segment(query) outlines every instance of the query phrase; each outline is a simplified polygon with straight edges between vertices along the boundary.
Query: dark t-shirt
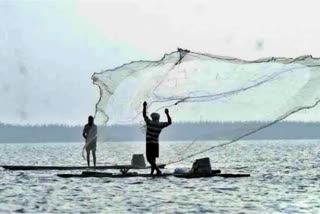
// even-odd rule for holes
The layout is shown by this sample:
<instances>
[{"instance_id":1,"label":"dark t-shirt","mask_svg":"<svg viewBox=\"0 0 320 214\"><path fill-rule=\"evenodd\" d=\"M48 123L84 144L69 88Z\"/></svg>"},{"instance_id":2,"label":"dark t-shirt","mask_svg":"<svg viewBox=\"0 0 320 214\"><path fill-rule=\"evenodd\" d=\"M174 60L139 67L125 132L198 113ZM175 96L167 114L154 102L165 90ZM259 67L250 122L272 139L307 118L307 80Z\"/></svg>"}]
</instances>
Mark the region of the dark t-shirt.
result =
<instances>
[{"instance_id":1,"label":"dark t-shirt","mask_svg":"<svg viewBox=\"0 0 320 214\"><path fill-rule=\"evenodd\" d=\"M159 136L163 128L164 128L170 125L170 123L166 122L156 122L151 120L147 117L144 118L147 126L146 137L147 144L148 143L158 143L159 140Z\"/></svg>"}]
</instances>

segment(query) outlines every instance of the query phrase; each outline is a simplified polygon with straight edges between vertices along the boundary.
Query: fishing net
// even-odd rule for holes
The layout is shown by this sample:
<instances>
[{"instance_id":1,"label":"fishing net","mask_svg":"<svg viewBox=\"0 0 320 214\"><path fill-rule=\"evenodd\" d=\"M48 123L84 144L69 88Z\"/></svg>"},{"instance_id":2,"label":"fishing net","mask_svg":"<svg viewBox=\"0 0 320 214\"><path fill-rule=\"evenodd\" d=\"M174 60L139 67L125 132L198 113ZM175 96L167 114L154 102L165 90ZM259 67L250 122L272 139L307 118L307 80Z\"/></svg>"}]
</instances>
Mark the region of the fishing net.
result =
<instances>
[{"instance_id":1,"label":"fishing net","mask_svg":"<svg viewBox=\"0 0 320 214\"><path fill-rule=\"evenodd\" d=\"M305 56L293 59L283 58L271 58L249 61L233 58L197 53L179 49L178 51L165 55L160 61L139 61L129 63L117 68L96 73L92 77L93 82L100 87L100 98L96 106L95 121L100 124L143 124L142 109L142 104L145 99L148 103L148 113L157 112L161 115L161 120L166 121L164 109L168 107L174 123L183 122L202 122L206 121L215 122L251 122L241 127L229 126L223 126L223 129L210 129L202 130L196 138L182 151L182 155L175 161L180 161L203 153L214 148L235 142L287 118L291 115L304 109L312 108L318 104L320 97L320 61L310 56ZM204 148L197 145L197 140L204 136L208 139L215 139L221 143ZM183 132L175 134L183 136Z\"/></svg>"}]
</instances>

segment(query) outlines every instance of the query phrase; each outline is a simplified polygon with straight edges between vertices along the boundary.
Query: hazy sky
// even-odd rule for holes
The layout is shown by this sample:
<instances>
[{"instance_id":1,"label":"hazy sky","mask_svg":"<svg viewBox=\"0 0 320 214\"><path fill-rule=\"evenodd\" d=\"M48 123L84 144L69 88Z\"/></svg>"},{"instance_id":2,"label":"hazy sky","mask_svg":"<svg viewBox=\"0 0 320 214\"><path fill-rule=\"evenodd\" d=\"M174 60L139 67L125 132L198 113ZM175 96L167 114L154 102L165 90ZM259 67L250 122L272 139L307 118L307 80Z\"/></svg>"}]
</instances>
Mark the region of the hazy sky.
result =
<instances>
[{"instance_id":1,"label":"hazy sky","mask_svg":"<svg viewBox=\"0 0 320 214\"><path fill-rule=\"evenodd\" d=\"M90 77L95 72L114 67L133 60L153 60L161 58L164 53L175 51L177 47L219 55L225 55L248 59L254 59L271 56L296 57L302 55L312 55L320 58L320 48L319 5L318 1L254 0L217 1L213 0L178 1L170 0L140 0L70 1L58 0L54 1L0 0L0 95L1 99L0 112L0 121L11 123L59 123L76 124L86 122L88 114L94 114L94 108L99 95L97 87L93 85Z\"/></svg>"}]
</instances>

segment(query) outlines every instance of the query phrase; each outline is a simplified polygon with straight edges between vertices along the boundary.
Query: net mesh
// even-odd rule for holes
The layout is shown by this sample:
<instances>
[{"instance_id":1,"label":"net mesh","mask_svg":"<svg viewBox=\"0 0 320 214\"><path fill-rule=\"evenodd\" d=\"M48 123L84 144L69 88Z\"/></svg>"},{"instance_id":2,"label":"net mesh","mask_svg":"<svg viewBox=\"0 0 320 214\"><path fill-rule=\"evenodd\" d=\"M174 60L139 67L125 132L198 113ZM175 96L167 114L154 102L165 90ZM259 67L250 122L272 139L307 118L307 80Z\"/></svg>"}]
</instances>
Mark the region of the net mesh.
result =
<instances>
[{"instance_id":1,"label":"net mesh","mask_svg":"<svg viewBox=\"0 0 320 214\"><path fill-rule=\"evenodd\" d=\"M158 112L165 119L164 108L168 108L174 122L199 122L203 121L222 122L246 122L259 121L264 123L253 123L236 129L232 126L224 128L219 135L220 144L206 148L198 147L196 138L181 152L182 156L173 162L199 155L211 149L232 143L287 118L291 115L304 109L312 108L318 104L320 97L320 61L310 56L305 56L293 59L283 58L269 58L252 61L247 61L235 58L216 56L186 51L179 48L177 52L166 54L160 61L139 61L129 63L117 68L93 74L92 79L94 83L100 87L100 98L96 106L95 121L100 124L143 124L142 111L142 104L145 100L149 103L148 112ZM213 130L207 130L200 133L208 138L217 139Z\"/></svg>"}]
</instances>

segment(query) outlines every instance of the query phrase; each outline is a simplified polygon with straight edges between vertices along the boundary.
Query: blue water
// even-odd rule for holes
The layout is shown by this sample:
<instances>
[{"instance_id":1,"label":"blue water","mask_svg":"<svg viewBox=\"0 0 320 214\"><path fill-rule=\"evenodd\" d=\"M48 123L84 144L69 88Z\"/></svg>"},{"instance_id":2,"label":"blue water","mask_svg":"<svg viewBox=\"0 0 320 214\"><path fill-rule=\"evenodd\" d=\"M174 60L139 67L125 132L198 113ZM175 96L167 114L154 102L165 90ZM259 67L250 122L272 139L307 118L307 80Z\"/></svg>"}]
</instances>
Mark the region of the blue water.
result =
<instances>
[{"instance_id":1,"label":"blue water","mask_svg":"<svg viewBox=\"0 0 320 214\"><path fill-rule=\"evenodd\" d=\"M210 157L213 168L230 173L251 173L251 178L221 178L181 179L173 177L163 178L129 178L121 179L99 178L73 178L65 179L57 177L56 173L81 173L81 171L9 171L0 169L0 213L10 213L14 212L25 213L122 213L202 213L206 212L219 213L320 213L320 141L301 140L297 141L244 141L213 150L199 157ZM0 165L86 165L81 156L82 143L26 143L24 144L0 144ZM103 164L129 164L133 153L144 153L144 144L140 142L133 142L117 143L98 143L98 163ZM162 142L160 158L158 162L165 163L176 159L181 151L187 146L189 142ZM219 143L217 142L198 142L186 152L190 153ZM171 172L177 167L190 167L193 160L188 160L183 162L168 166L165 172Z\"/></svg>"}]
</instances>

